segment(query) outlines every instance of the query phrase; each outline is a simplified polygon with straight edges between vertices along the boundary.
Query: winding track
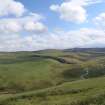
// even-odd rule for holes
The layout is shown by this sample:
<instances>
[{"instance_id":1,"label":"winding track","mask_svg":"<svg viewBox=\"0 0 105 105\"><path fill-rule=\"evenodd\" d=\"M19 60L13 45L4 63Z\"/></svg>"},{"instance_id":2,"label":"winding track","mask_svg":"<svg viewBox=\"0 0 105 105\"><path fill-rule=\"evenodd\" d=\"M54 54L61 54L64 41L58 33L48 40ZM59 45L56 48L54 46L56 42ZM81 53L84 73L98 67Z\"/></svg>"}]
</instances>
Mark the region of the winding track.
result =
<instances>
[{"instance_id":1,"label":"winding track","mask_svg":"<svg viewBox=\"0 0 105 105\"><path fill-rule=\"evenodd\" d=\"M88 69L84 70L86 71L86 73L82 75L81 74L81 79L86 79L86 75L87 77L89 73L89 70Z\"/></svg>"}]
</instances>

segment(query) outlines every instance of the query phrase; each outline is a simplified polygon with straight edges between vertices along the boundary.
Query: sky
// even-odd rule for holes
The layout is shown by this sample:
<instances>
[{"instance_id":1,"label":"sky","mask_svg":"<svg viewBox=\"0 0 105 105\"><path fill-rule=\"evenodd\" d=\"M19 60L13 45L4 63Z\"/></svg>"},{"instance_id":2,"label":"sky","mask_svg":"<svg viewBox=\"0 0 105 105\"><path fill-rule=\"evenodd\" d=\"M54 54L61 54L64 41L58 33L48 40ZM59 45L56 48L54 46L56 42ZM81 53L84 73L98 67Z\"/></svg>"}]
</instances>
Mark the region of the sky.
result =
<instances>
[{"instance_id":1,"label":"sky","mask_svg":"<svg viewBox=\"0 0 105 105\"><path fill-rule=\"evenodd\" d=\"M96 47L100 48L101 47L105 47L105 0L0 0L0 51L33 51L47 49L58 49L79 48L92 48Z\"/></svg>"}]
</instances>

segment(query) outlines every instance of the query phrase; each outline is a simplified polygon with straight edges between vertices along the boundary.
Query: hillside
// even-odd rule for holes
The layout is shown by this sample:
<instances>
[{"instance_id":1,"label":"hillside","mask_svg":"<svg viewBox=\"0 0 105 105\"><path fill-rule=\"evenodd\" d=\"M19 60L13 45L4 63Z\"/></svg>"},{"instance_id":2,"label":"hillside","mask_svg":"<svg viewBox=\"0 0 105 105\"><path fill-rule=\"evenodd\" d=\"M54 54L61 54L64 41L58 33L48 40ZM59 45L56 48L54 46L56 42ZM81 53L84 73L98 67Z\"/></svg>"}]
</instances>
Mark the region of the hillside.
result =
<instances>
[{"instance_id":1,"label":"hillside","mask_svg":"<svg viewBox=\"0 0 105 105\"><path fill-rule=\"evenodd\" d=\"M105 79L105 49L103 48L80 48L75 49L57 50L50 49L52 50L44 50L40 51L24 52L26 51L20 52L1 52L0 55L0 105L104 105L105 101L104 100L105 96L104 92L105 92L104 86L105 87L104 83Z\"/></svg>"}]
</instances>

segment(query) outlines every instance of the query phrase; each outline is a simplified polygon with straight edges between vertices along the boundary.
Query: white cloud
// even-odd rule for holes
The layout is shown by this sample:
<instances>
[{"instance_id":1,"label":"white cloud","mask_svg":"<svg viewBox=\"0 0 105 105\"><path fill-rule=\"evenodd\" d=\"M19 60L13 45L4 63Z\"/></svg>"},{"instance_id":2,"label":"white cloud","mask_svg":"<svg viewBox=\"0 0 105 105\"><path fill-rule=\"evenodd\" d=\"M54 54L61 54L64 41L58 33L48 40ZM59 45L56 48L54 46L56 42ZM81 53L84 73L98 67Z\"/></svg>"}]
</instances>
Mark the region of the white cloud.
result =
<instances>
[{"instance_id":1,"label":"white cloud","mask_svg":"<svg viewBox=\"0 0 105 105\"><path fill-rule=\"evenodd\" d=\"M50 8L51 10L59 13L60 14L60 18L66 21L74 22L79 23L83 23L85 20L86 22L87 16L86 6L88 6L95 3L99 3L103 1L101 0L66 0L68 1L64 1L61 5L56 5L54 4L50 6Z\"/></svg>"},{"instance_id":2,"label":"white cloud","mask_svg":"<svg viewBox=\"0 0 105 105\"><path fill-rule=\"evenodd\" d=\"M64 0L66 1L70 1L74 4L83 6L87 6L92 4L101 3L105 1L103 0Z\"/></svg>"},{"instance_id":3,"label":"white cloud","mask_svg":"<svg viewBox=\"0 0 105 105\"><path fill-rule=\"evenodd\" d=\"M0 36L0 51L14 51L27 50L31 51L29 50L34 50L51 49L62 49L66 48L83 47L101 47L105 46L105 32L103 30L95 29L93 29L83 28L79 30L67 31L69 32L61 31L56 31L52 33L50 32L48 32L45 34L40 35L34 34L26 36L22 36L17 34L11 34L11 36L7 34L2 34L4 35Z\"/></svg>"},{"instance_id":4,"label":"white cloud","mask_svg":"<svg viewBox=\"0 0 105 105\"><path fill-rule=\"evenodd\" d=\"M105 29L105 12L101 13L93 19L93 21L98 27L99 28L103 29L104 31Z\"/></svg>"},{"instance_id":5,"label":"white cloud","mask_svg":"<svg viewBox=\"0 0 105 105\"><path fill-rule=\"evenodd\" d=\"M44 18L40 15L33 13L32 13L28 15L23 17L17 18L5 18L0 20L0 32L3 33L15 33L23 31L29 31L38 32L42 32L46 31L47 28L46 27L43 23L39 22Z\"/></svg>"},{"instance_id":6,"label":"white cloud","mask_svg":"<svg viewBox=\"0 0 105 105\"><path fill-rule=\"evenodd\" d=\"M45 25L39 22L28 21L28 23L27 21L25 25L24 26L25 30L30 31L42 32L46 31L47 27L46 29Z\"/></svg>"},{"instance_id":7,"label":"white cloud","mask_svg":"<svg viewBox=\"0 0 105 105\"><path fill-rule=\"evenodd\" d=\"M5 22L3 23L1 19L0 24L1 22L0 27L0 31L1 33L5 33L18 32L22 30L22 29L21 25L17 22L12 20L7 22Z\"/></svg>"},{"instance_id":8,"label":"white cloud","mask_svg":"<svg viewBox=\"0 0 105 105\"><path fill-rule=\"evenodd\" d=\"M0 0L0 16L2 16L13 15L19 17L17 16L22 16L26 10L23 4L17 1L13 0Z\"/></svg>"},{"instance_id":9,"label":"white cloud","mask_svg":"<svg viewBox=\"0 0 105 105\"><path fill-rule=\"evenodd\" d=\"M86 17L86 12L84 8L80 6L72 4L71 2L65 2L64 4L63 2L61 6L55 5L53 5L49 8L52 10L60 13L60 18L66 21L74 22L79 23L81 23L85 21L87 16Z\"/></svg>"}]
</instances>

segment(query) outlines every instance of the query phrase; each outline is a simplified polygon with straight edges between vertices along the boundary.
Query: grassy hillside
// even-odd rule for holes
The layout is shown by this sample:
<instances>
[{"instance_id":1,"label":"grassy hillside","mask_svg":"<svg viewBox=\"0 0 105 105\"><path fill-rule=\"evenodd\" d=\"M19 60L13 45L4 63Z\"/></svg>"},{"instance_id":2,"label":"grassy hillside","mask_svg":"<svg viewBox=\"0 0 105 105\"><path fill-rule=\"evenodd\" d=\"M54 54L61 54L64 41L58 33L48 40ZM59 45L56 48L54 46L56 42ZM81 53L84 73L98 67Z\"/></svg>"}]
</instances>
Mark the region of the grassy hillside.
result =
<instances>
[{"instance_id":1,"label":"grassy hillside","mask_svg":"<svg viewBox=\"0 0 105 105\"><path fill-rule=\"evenodd\" d=\"M38 91L24 92L26 93L16 94L13 95L13 94L2 96L0 101L1 105L104 105L105 101L105 77L102 77L98 78L84 80L80 80L73 82L68 82L61 85L50 88L44 89Z\"/></svg>"},{"instance_id":2,"label":"grassy hillside","mask_svg":"<svg viewBox=\"0 0 105 105\"><path fill-rule=\"evenodd\" d=\"M67 50L47 50L32 52L1 52L0 55L0 105L105 105L100 103L100 102L104 103L104 98L105 98L104 94L105 90L104 87L105 87L104 83L105 79L105 49L69 49Z\"/></svg>"}]
</instances>

